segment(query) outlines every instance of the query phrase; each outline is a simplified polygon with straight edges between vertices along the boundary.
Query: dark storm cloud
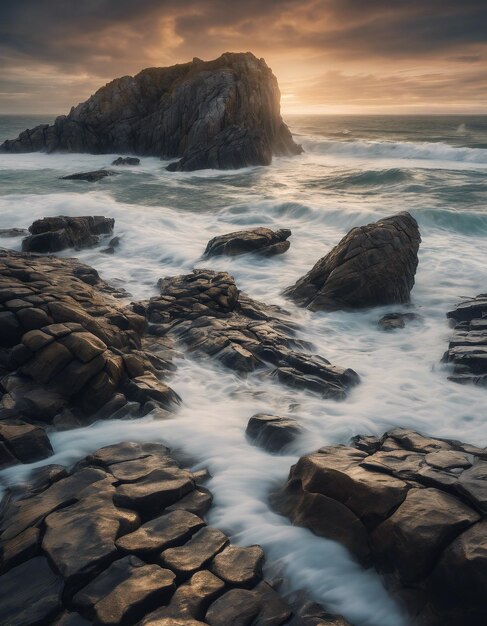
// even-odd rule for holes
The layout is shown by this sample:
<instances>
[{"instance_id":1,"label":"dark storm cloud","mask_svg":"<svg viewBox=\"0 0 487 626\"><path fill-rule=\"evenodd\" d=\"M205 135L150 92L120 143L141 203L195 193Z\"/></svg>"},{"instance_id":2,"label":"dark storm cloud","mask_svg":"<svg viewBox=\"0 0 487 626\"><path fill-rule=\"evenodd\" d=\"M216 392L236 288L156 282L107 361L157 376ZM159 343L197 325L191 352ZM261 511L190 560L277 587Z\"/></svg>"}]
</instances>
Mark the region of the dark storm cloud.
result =
<instances>
[{"instance_id":1,"label":"dark storm cloud","mask_svg":"<svg viewBox=\"0 0 487 626\"><path fill-rule=\"evenodd\" d=\"M278 65L284 80L291 85L292 77L287 75L287 66L292 65L299 79L301 72L297 68L300 62L304 71L321 60L330 70L343 71L343 64L383 64L409 61L415 65L427 62L470 64L486 62L487 38L487 2L479 0L299 0L0 0L0 102L15 99L14 94L24 94L23 98L52 99L53 90L59 89L57 99L63 109L69 98L77 100L85 97L102 82L119 75L136 72L149 65L165 65L188 60L195 56L211 58L227 50L251 50Z\"/></svg>"}]
</instances>

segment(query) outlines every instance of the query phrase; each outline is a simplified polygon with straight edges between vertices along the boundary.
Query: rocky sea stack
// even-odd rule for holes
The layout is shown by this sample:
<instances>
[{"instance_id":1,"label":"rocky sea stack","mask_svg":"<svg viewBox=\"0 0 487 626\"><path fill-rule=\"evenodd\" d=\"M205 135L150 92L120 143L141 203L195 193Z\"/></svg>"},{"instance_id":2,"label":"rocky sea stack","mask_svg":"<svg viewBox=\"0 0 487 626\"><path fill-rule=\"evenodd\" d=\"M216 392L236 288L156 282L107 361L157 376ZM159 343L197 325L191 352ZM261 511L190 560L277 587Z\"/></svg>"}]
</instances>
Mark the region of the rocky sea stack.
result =
<instances>
[{"instance_id":1,"label":"rocky sea stack","mask_svg":"<svg viewBox=\"0 0 487 626\"><path fill-rule=\"evenodd\" d=\"M100 89L86 101L73 108L67 116L59 116L52 125L43 124L21 133L17 139L5 141L0 147L0 152L18 153L40 151L54 152L58 151L100 154L121 153L160 157L166 159L180 159L169 166L170 170L194 170L206 168L230 169L253 165L270 165L273 155L298 155L302 150L294 141L280 114L280 94L276 78L264 61L248 53L226 53L217 59L207 62L195 58L192 62L165 68L147 68L135 76L125 76L112 81Z\"/></svg>"}]
</instances>

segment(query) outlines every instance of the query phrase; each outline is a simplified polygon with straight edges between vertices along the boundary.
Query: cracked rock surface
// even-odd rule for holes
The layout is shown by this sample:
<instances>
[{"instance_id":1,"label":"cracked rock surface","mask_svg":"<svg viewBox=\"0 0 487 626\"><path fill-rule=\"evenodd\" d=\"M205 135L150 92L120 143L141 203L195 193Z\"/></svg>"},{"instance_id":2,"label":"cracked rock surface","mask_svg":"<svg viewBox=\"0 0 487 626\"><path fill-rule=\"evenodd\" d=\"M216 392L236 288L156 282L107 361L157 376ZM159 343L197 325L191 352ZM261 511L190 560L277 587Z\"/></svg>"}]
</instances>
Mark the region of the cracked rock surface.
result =
<instances>
[{"instance_id":1,"label":"cracked rock surface","mask_svg":"<svg viewBox=\"0 0 487 626\"><path fill-rule=\"evenodd\" d=\"M391 589L405 600L413 615L413 623L430 626L456 626L481 623L487 611L485 588L487 565L487 450L459 442L428 437L408 429L396 428L380 437L354 437L351 446L329 446L303 457L291 468L288 483L272 497L274 506L296 524L310 528L316 534L342 542L363 564L372 564L384 575Z\"/></svg>"}]
</instances>

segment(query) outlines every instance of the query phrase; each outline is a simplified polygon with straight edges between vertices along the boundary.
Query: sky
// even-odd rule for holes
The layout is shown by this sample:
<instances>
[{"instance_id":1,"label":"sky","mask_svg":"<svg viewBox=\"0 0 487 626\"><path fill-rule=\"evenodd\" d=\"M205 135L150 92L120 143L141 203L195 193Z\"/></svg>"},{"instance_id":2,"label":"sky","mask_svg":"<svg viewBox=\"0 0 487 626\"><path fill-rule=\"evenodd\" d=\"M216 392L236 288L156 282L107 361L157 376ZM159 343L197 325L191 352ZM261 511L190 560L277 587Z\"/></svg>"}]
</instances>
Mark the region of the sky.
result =
<instances>
[{"instance_id":1,"label":"sky","mask_svg":"<svg viewBox=\"0 0 487 626\"><path fill-rule=\"evenodd\" d=\"M487 0L72 0L0 0L0 113L67 113L72 106L85 99L113 78L136 73L146 67L165 66L189 61L194 57L210 60L227 51L250 51L266 60L279 80L283 113L380 114L450 113L487 114Z\"/></svg>"}]
</instances>

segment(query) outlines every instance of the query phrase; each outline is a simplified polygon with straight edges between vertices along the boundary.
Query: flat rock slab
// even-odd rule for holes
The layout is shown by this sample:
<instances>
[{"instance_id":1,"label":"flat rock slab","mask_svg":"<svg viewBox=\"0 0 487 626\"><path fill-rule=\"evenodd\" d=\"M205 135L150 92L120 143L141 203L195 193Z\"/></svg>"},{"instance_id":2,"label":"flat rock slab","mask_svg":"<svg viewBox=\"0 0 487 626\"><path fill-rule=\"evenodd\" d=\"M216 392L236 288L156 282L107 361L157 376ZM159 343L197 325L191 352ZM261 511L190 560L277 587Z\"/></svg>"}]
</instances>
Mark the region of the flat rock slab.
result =
<instances>
[{"instance_id":1,"label":"flat rock slab","mask_svg":"<svg viewBox=\"0 0 487 626\"><path fill-rule=\"evenodd\" d=\"M329 310L352 309L409 302L411 291L418 262L417 254L421 240L417 222L409 213L405 212L351 230L325 257L321 258L309 272L292 286L287 288L284 293L298 304L313 310Z\"/></svg>"},{"instance_id":2,"label":"flat rock slab","mask_svg":"<svg viewBox=\"0 0 487 626\"><path fill-rule=\"evenodd\" d=\"M292 235L290 229L281 229L276 231L266 228L259 228L234 232L215 237L209 241L205 250L204 256L208 257L224 255L231 256L236 256L251 252L266 256L271 256L284 253L290 248L290 242L286 240Z\"/></svg>"},{"instance_id":3,"label":"flat rock slab","mask_svg":"<svg viewBox=\"0 0 487 626\"><path fill-rule=\"evenodd\" d=\"M217 576L231 586L237 586L247 588L253 587L262 577L262 568L264 560L264 552L260 546L254 546L246 547L228 546L221 552L215 556L210 566L211 571Z\"/></svg>"},{"instance_id":4,"label":"flat rock slab","mask_svg":"<svg viewBox=\"0 0 487 626\"><path fill-rule=\"evenodd\" d=\"M154 564L147 564L133 556L128 556L115 562L73 597L73 603L76 608L91 618L98 624L108 625L133 624L151 610L168 601L175 589L175 574Z\"/></svg>"},{"instance_id":5,"label":"flat rock slab","mask_svg":"<svg viewBox=\"0 0 487 626\"><path fill-rule=\"evenodd\" d=\"M11 424L7 423L0 423L0 440L18 461L25 463L34 462L48 457L54 453L48 437L43 427L28 424L16 423Z\"/></svg>"},{"instance_id":6,"label":"flat rock slab","mask_svg":"<svg viewBox=\"0 0 487 626\"><path fill-rule=\"evenodd\" d=\"M62 598L63 583L62 579L54 573L45 557L39 556L19 565L0 577L0 623L10 626L27 626L31 624L44 624L51 623L52 618L58 613L62 606Z\"/></svg>"},{"instance_id":7,"label":"flat rock slab","mask_svg":"<svg viewBox=\"0 0 487 626\"><path fill-rule=\"evenodd\" d=\"M456 626L461 623L481 623L487 609L485 594L475 579L479 571L487 571L486 497L487 475L486 450L453 440L437 439L403 428L396 428L379 437L354 437L352 446L327 447L301 458L291 470L288 481L282 490L272 496L273 505L296 524L308 527L316 534L340 541L361 561L371 560L388 581L389 585L409 606L419 623L429 626Z\"/></svg>"},{"instance_id":8,"label":"flat rock slab","mask_svg":"<svg viewBox=\"0 0 487 626\"><path fill-rule=\"evenodd\" d=\"M72 174L62 177L63 180L78 180L90 182L96 182L106 177L115 175L115 172L108 170L98 170L94 171L86 172ZM112 163L117 165L120 163Z\"/></svg>"},{"instance_id":9,"label":"flat rock slab","mask_svg":"<svg viewBox=\"0 0 487 626\"><path fill-rule=\"evenodd\" d=\"M166 549L161 555L161 563L175 572L178 576L185 577L190 576L207 565L211 559L224 549L228 545L229 541L227 537L216 528L205 527L196 533L184 546Z\"/></svg>"},{"instance_id":10,"label":"flat rock slab","mask_svg":"<svg viewBox=\"0 0 487 626\"><path fill-rule=\"evenodd\" d=\"M487 386L487 294L482 294L474 298L464 301L457 305L455 309L447 313L447 317L456 324L453 336L451 337L448 349L442 360L453 365L453 371L449 379L458 383L473 383L483 386Z\"/></svg>"}]
</instances>

